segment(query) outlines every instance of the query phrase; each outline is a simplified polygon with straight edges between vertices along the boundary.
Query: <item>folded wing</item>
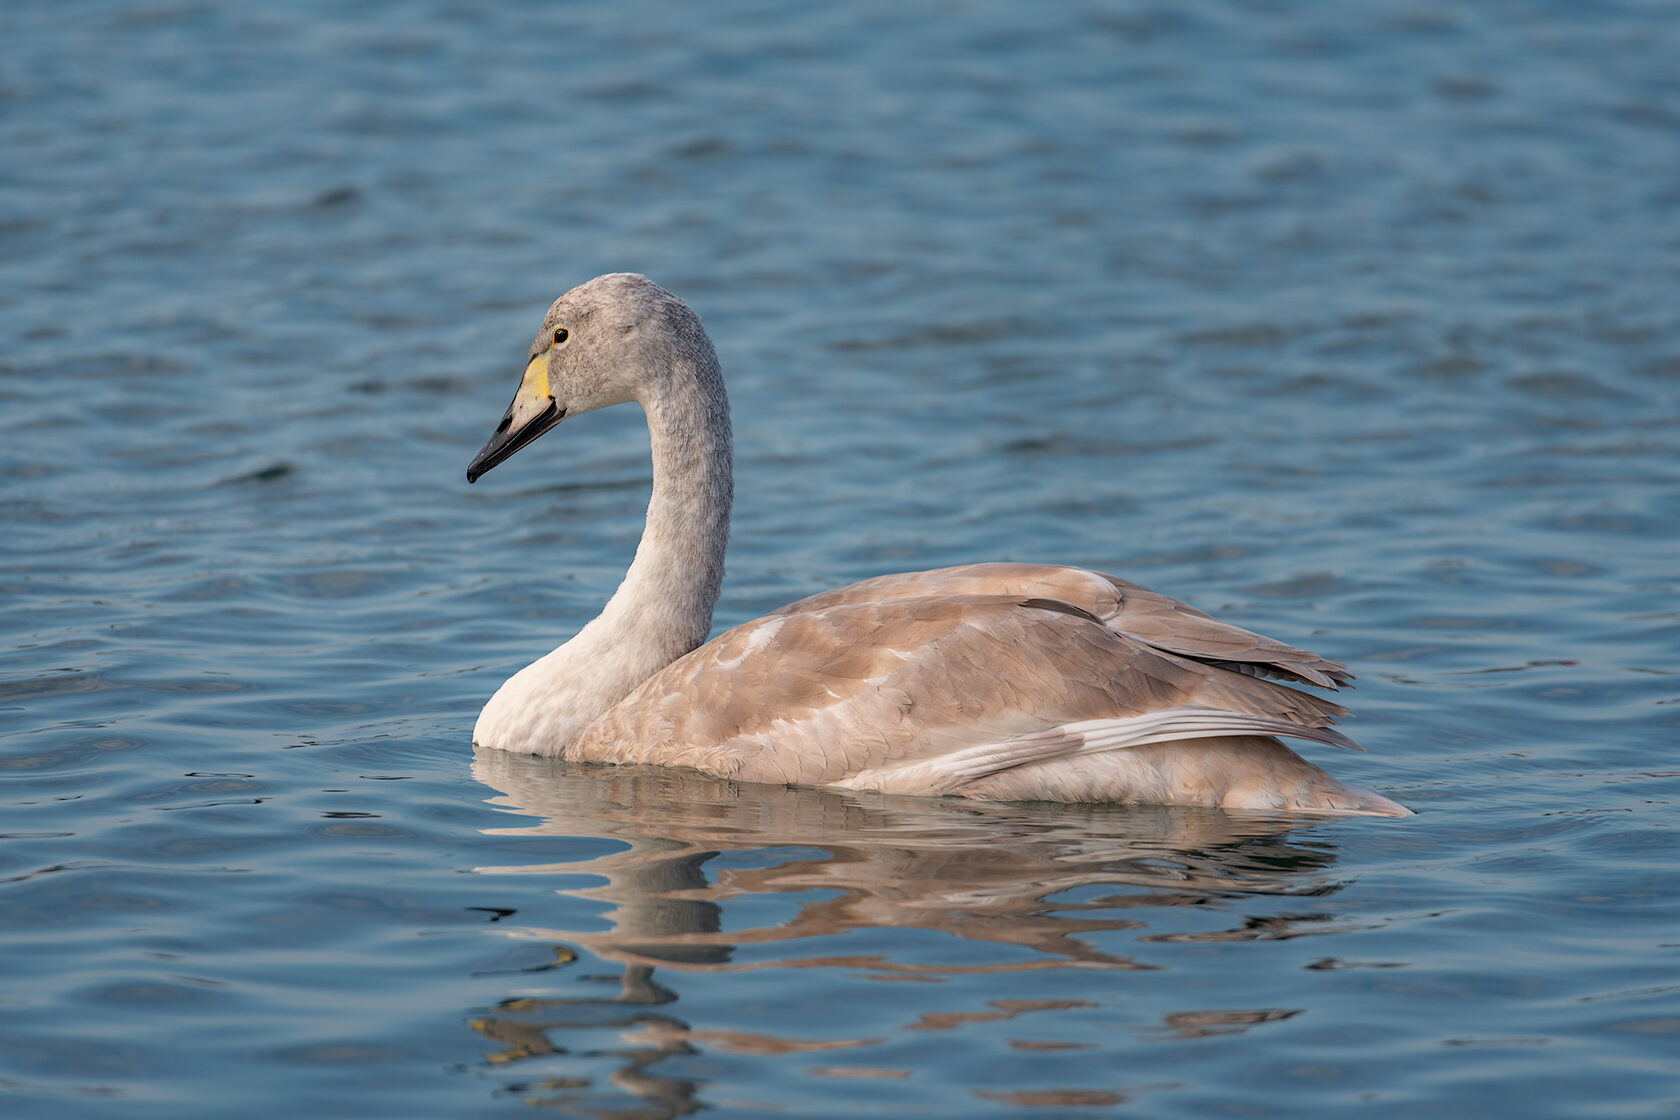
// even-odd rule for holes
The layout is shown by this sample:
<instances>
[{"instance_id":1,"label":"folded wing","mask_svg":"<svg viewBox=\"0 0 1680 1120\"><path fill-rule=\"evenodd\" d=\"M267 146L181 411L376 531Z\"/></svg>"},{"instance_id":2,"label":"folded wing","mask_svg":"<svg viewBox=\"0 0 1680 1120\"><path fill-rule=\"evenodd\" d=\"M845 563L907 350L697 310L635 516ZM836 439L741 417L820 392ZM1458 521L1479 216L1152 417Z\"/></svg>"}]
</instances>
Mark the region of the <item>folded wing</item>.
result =
<instances>
[{"instance_id":1,"label":"folded wing","mask_svg":"<svg viewBox=\"0 0 1680 1120\"><path fill-rule=\"evenodd\" d=\"M1331 701L1279 684L1279 679L1336 687L1351 679L1342 665L1213 619L1193 608L1125 581L1081 569L1019 564L988 564L878 578L817 595L727 632L658 673L588 729L576 749L576 757L687 766L744 780L886 788L901 792L956 793L1003 772L1169 743L1247 736L1284 736L1355 748L1332 724L1345 710Z\"/></svg>"}]
</instances>

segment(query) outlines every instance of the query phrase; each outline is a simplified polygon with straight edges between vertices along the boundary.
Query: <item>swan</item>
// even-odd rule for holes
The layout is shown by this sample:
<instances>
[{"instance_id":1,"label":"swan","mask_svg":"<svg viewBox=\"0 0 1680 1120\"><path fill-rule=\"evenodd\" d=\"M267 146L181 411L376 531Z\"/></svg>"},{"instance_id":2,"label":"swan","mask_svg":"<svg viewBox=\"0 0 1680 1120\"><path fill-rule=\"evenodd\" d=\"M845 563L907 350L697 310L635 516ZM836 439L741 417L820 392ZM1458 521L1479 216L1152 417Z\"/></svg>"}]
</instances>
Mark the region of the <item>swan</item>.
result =
<instances>
[{"instance_id":1,"label":"swan","mask_svg":"<svg viewBox=\"0 0 1680 1120\"><path fill-rule=\"evenodd\" d=\"M1147 803L1324 814L1410 815L1410 810L1374 792L1342 782L1284 746L1281 737L1361 750L1331 725L1345 708L1280 682L1336 689L1352 680L1344 665L1218 621L1183 603L1114 576L1075 567L1021 563L986 563L875 578L811 596L706 641L721 587L733 494L731 420L720 364L700 320L685 302L638 274L602 275L563 294L548 310L512 402L466 473L470 484L565 419L620 403L640 403L650 429L654 481L644 532L627 574L602 611L568 641L509 678L486 703L473 732L474 745L578 761L688 768L731 780L1008 801Z\"/></svg>"}]
</instances>

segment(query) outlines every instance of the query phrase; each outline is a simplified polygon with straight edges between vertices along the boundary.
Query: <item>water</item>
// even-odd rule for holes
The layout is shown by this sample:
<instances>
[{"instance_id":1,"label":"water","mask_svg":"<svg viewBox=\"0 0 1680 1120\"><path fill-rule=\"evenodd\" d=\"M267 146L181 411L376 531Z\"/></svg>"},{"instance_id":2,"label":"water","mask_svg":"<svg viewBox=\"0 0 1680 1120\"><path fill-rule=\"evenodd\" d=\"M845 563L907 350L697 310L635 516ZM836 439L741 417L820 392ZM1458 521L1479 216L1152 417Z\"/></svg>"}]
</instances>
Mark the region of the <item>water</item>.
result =
<instances>
[{"instance_id":1,"label":"water","mask_svg":"<svg viewBox=\"0 0 1680 1120\"><path fill-rule=\"evenodd\" d=\"M1680 760L1680 77L1680 24L1667 4L1242 4L454 5L75 3L9 3L0 14L0 1105L6 1117L678 1115L1624 1116L1670 1114L1680 1100ZM1063 560L1112 570L1353 666L1361 755L1325 763L1418 809L1415 819L1316 822L1171 810L953 804L791 791L472 755L471 722L500 679L590 618L630 558L648 485L645 436L632 410L569 422L469 491L461 475L503 408L546 304L565 287L614 268L642 271L691 300L719 343L737 415L738 515L720 627L852 578L977 559Z\"/></svg>"}]
</instances>

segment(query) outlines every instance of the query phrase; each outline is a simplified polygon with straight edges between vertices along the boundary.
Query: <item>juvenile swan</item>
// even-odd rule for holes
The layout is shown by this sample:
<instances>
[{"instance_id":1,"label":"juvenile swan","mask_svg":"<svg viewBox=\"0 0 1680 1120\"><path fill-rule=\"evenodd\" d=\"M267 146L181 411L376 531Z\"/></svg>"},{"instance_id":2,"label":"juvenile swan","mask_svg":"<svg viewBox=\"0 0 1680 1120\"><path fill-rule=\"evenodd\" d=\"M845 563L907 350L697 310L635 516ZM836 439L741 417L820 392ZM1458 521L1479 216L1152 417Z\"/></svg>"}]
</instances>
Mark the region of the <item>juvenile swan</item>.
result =
<instances>
[{"instance_id":1,"label":"juvenile swan","mask_svg":"<svg viewBox=\"0 0 1680 1120\"><path fill-rule=\"evenodd\" d=\"M548 310L512 404L466 473L469 484L567 417L633 400L644 408L651 433L654 484L644 534L626 577L601 613L566 643L511 677L486 704L473 733L480 746L579 760L686 767L728 779L999 800L1109 801L1342 814L1409 815L1409 810L1373 792L1341 782L1284 747L1278 736L1358 749L1331 725L1343 707L1276 682L1282 680L1335 689L1352 679L1343 665L1230 625L1125 580L1080 568L998 562L878 577L804 599L705 642L720 590L733 494L731 423L719 362L700 321L684 302L637 274L603 275L562 295Z\"/></svg>"}]
</instances>

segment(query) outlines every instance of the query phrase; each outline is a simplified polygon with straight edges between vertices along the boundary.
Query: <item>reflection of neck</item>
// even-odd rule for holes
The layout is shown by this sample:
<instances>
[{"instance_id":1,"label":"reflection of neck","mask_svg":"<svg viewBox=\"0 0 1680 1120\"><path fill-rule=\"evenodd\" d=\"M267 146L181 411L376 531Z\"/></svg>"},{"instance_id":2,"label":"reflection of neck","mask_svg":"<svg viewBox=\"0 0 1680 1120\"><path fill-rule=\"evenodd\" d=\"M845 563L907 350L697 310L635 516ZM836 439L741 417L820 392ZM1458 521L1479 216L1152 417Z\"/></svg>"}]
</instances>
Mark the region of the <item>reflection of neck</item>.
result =
<instances>
[{"instance_id":1,"label":"reflection of neck","mask_svg":"<svg viewBox=\"0 0 1680 1120\"><path fill-rule=\"evenodd\" d=\"M665 376L648 379L642 400L649 424L653 465L653 488L642 539L625 578L599 615L565 644L508 680L485 707L474 734L475 742L546 755L560 755L584 728L648 677L705 641L721 586L732 502L732 440L727 398L717 360L708 345L701 354L674 357Z\"/></svg>"}]
</instances>

